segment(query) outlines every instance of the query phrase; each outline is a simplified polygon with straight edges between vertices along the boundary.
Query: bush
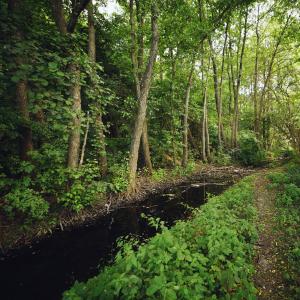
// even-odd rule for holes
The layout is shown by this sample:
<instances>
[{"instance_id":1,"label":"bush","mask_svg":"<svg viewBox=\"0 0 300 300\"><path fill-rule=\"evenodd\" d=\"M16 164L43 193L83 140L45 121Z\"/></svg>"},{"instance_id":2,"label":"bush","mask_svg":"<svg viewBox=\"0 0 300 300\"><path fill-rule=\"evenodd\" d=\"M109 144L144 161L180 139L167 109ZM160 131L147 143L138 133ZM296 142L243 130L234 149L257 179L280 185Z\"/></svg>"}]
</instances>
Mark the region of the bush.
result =
<instances>
[{"instance_id":1,"label":"bush","mask_svg":"<svg viewBox=\"0 0 300 300\"><path fill-rule=\"evenodd\" d=\"M108 184L105 182L99 180L99 171L98 166L96 161L90 161L81 167L75 170L67 170L66 178L69 183L69 188L66 192L61 193L58 199L58 203L62 203L66 207L68 207L77 212L87 206L92 204L97 198L106 192Z\"/></svg>"},{"instance_id":2,"label":"bush","mask_svg":"<svg viewBox=\"0 0 300 300\"><path fill-rule=\"evenodd\" d=\"M160 168L156 170L153 170L152 177L153 180L158 182L163 180L166 179L166 170L161 168Z\"/></svg>"},{"instance_id":3,"label":"bush","mask_svg":"<svg viewBox=\"0 0 300 300\"><path fill-rule=\"evenodd\" d=\"M248 166L252 165L253 166L259 166L266 162L266 154L264 150L262 148L254 133L250 132L245 132L241 134L239 141L239 148L234 151L233 156L236 160L244 165Z\"/></svg>"},{"instance_id":4,"label":"bush","mask_svg":"<svg viewBox=\"0 0 300 300\"><path fill-rule=\"evenodd\" d=\"M113 192L117 192L115 193L126 191L126 190L128 186L128 164L126 163L115 163L110 166L109 171L111 175L111 179L110 190Z\"/></svg>"},{"instance_id":5,"label":"bush","mask_svg":"<svg viewBox=\"0 0 300 300\"><path fill-rule=\"evenodd\" d=\"M25 188L15 188L5 196L5 200L4 209L6 213L10 216L14 216L16 213L20 213L26 217L35 220L40 220L48 213L49 205L39 194L31 189Z\"/></svg>"},{"instance_id":6,"label":"bush","mask_svg":"<svg viewBox=\"0 0 300 300\"><path fill-rule=\"evenodd\" d=\"M213 152L212 158L212 162L217 164L220 165L227 166L231 164L232 162L231 156L222 149L221 149L214 153Z\"/></svg>"},{"instance_id":7,"label":"bush","mask_svg":"<svg viewBox=\"0 0 300 300\"><path fill-rule=\"evenodd\" d=\"M170 229L162 226L162 232L151 238L147 244L141 245L136 252L133 246L127 243L117 256L114 265L105 268L98 276L91 279L86 283L77 283L68 291L64 293L64 300L123 299L220 299L254 299L255 289L251 279L253 273L252 260L252 251L257 235L254 224L255 210L252 205L253 191L250 178L240 183L220 196L212 198L200 209L195 210L193 218L188 221L180 221Z\"/></svg>"}]
</instances>

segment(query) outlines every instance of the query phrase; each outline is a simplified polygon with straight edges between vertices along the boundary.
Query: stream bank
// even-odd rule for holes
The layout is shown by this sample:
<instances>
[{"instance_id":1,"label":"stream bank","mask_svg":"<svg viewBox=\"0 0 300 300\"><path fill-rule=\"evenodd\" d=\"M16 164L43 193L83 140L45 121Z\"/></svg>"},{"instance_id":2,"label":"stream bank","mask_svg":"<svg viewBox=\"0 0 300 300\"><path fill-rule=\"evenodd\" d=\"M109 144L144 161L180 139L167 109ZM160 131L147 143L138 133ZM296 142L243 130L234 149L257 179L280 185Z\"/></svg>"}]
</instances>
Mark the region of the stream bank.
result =
<instances>
[{"instance_id":1,"label":"stream bank","mask_svg":"<svg viewBox=\"0 0 300 300\"><path fill-rule=\"evenodd\" d=\"M188 218L190 210L188 207L198 207L204 203L208 194L220 194L229 186L251 170L228 168L228 172L224 172L225 168L213 168L208 171L195 174L188 178L180 179L171 183L152 186L143 196L121 201L111 207L111 211L99 217L95 220L91 219L83 225L70 226L62 230L53 231L52 235L47 238L39 239L29 245L8 252L0 258L0 265L1 271L0 279L3 285L2 292L6 299L59 299L62 292L71 286L75 280L83 281L99 272L99 268L111 263L118 249L116 241L120 237L128 235L143 240L153 236L156 232L141 215L143 213L163 220L167 226L172 226L176 220ZM46 296L43 292L48 291Z\"/></svg>"},{"instance_id":2,"label":"stream bank","mask_svg":"<svg viewBox=\"0 0 300 300\"><path fill-rule=\"evenodd\" d=\"M255 169L236 166L226 166L204 165L197 165L194 173L189 176L183 177L176 177L168 176L163 180L158 182L147 176L139 176L137 184L137 188L135 192L129 195L125 193L114 194L110 194L100 201L96 201L94 205L84 209L78 213L73 212L69 210L65 210L59 213L53 213L43 221L37 223L25 225L18 223L12 223L0 221L0 253L4 256L9 252L35 243L49 237L58 231L73 230L80 227L89 225L102 216L121 207L132 204L141 202L151 195L161 193L165 190L182 184L194 181L202 182L211 181L235 181L253 172Z\"/></svg>"}]
</instances>

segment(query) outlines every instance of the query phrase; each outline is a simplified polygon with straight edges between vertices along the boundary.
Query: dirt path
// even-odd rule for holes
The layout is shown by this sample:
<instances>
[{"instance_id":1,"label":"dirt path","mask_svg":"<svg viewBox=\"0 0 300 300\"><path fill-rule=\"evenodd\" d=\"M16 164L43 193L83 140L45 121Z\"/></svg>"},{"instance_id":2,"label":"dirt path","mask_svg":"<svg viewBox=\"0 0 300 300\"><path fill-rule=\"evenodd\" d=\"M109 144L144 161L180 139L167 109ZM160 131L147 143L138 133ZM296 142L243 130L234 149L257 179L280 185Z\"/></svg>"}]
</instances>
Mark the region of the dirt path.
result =
<instances>
[{"instance_id":1,"label":"dirt path","mask_svg":"<svg viewBox=\"0 0 300 300\"><path fill-rule=\"evenodd\" d=\"M256 272L254 278L255 285L258 290L258 299L267 300L282 300L289 299L285 292L284 283L281 270L283 269L284 262L282 259L282 254L280 250L280 232L275 231L275 211L276 213L275 204L275 193L267 188L268 181L266 178L266 174L263 173L257 176L256 183L255 200L259 216L258 217L259 238L256 247L256 251L257 255L255 259L255 266Z\"/></svg>"}]
</instances>

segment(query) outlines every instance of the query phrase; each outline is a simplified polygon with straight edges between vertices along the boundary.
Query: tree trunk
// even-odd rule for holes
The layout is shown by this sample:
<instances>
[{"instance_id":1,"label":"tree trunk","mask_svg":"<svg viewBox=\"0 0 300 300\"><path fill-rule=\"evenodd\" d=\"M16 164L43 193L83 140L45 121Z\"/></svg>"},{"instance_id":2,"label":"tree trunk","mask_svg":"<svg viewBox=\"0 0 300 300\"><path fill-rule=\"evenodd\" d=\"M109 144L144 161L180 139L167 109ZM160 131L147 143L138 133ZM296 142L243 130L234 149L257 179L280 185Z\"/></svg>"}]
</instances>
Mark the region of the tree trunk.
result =
<instances>
[{"instance_id":1,"label":"tree trunk","mask_svg":"<svg viewBox=\"0 0 300 300\"><path fill-rule=\"evenodd\" d=\"M81 111L81 97L80 74L80 70L78 65L74 63L70 63L68 69L69 72L72 78L72 84L70 87L70 95L73 100L72 111L73 118L72 121L72 126L70 130L69 137L68 149L67 166L70 168L74 168L78 167L78 163L80 148L80 141ZM52 0L51 3L53 15L56 24L59 31L62 35L66 35L71 33L74 31L78 18L80 14L89 2L88 0L79 1L72 7L72 11L70 19L68 25L65 19L64 12L63 4L62 0Z\"/></svg>"},{"instance_id":2,"label":"tree trunk","mask_svg":"<svg viewBox=\"0 0 300 300\"><path fill-rule=\"evenodd\" d=\"M138 25L138 34L136 34L135 24L134 19L134 4L132 0L130 2L130 16L131 38L131 59L133 67L133 73L135 81L136 89L136 95L138 100L140 98L141 90L141 83L143 74L144 56L144 37L143 33L144 21L144 13L140 6L140 0L135 0L136 6L136 17ZM148 138L148 128L147 119L146 117L143 127L142 137L141 142L143 151L144 161L147 169L150 174L152 174L153 168L152 166L150 150Z\"/></svg>"},{"instance_id":3,"label":"tree trunk","mask_svg":"<svg viewBox=\"0 0 300 300\"><path fill-rule=\"evenodd\" d=\"M259 131L259 127L258 110L257 92L258 86L258 66L259 46L260 42L259 27L259 19L260 21L259 14L260 7L258 4L257 16L257 20L255 29L256 37L256 48L255 59L254 78L254 130L257 135L258 135Z\"/></svg>"},{"instance_id":4,"label":"tree trunk","mask_svg":"<svg viewBox=\"0 0 300 300\"><path fill-rule=\"evenodd\" d=\"M147 105L147 101L150 88L153 69L157 55L158 43L159 36L158 36L157 13L155 5L153 5L152 10L152 34L151 47L149 56L147 66L142 78L140 95L138 101L138 110L135 122L131 140L130 152L129 157L129 182L128 191L132 191L135 189L136 181L136 175L138 155L141 137L143 129L146 116Z\"/></svg>"},{"instance_id":5,"label":"tree trunk","mask_svg":"<svg viewBox=\"0 0 300 300\"><path fill-rule=\"evenodd\" d=\"M207 87L204 88L203 103L203 109L202 126L202 158L203 162L206 162L207 160L207 150L206 152L207 147L207 143L206 124L207 126L206 118L207 108L206 110L207 102Z\"/></svg>"},{"instance_id":6,"label":"tree trunk","mask_svg":"<svg viewBox=\"0 0 300 300\"><path fill-rule=\"evenodd\" d=\"M223 84L223 78L225 63L225 55L227 46L228 32L229 22L227 22L226 25L225 30L225 34L224 43L222 51L222 58L221 71L219 89L219 96L220 112L220 116L219 121L220 119L220 123L221 141L222 139L223 143L226 143L225 138L223 123L222 119L223 117L223 102L222 98L223 94L222 95L223 89L222 90Z\"/></svg>"},{"instance_id":7,"label":"tree trunk","mask_svg":"<svg viewBox=\"0 0 300 300\"><path fill-rule=\"evenodd\" d=\"M259 122L261 128L262 126L262 120L264 120L264 116L265 100L266 93L268 92L269 88L270 80L271 80L274 62L284 35L289 23L291 16L292 15L289 15L286 21L284 26L281 31L275 44L275 46L272 54L270 59L270 63L268 64L265 76L263 88L261 94L260 101Z\"/></svg>"},{"instance_id":8,"label":"tree trunk","mask_svg":"<svg viewBox=\"0 0 300 300\"><path fill-rule=\"evenodd\" d=\"M202 63L201 61L202 69L202 86L203 102L203 106L202 127L202 161L206 163L209 158L210 154L209 143L208 123L208 119L207 115L208 113L207 106L207 98L208 78L208 74L210 67L210 57L209 60L205 83L204 80L204 59L202 56ZM203 48L202 46L202 53L204 53Z\"/></svg>"},{"instance_id":9,"label":"tree trunk","mask_svg":"<svg viewBox=\"0 0 300 300\"><path fill-rule=\"evenodd\" d=\"M194 65L195 63L193 58L191 69L189 74L187 86L185 96L184 106L183 125L183 146L182 165L184 167L186 167L188 162L188 115L189 107L190 93L192 85L193 74L194 70Z\"/></svg>"},{"instance_id":10,"label":"tree trunk","mask_svg":"<svg viewBox=\"0 0 300 300\"><path fill-rule=\"evenodd\" d=\"M246 39L247 35L247 27L248 15L248 11L247 9L244 21L244 31L242 43L242 46L239 60L237 57L237 82L235 86L233 82L234 102L234 110L232 132L232 145L233 147L237 147L238 134L239 118L239 93L241 81L242 72L243 64L243 60L245 48ZM233 75L233 69L232 71L232 77ZM232 68L232 63L231 66Z\"/></svg>"},{"instance_id":11,"label":"tree trunk","mask_svg":"<svg viewBox=\"0 0 300 300\"><path fill-rule=\"evenodd\" d=\"M71 128L69 135L68 150L68 160L67 164L69 168L75 168L78 166L78 162L80 149L80 136L81 118L80 113L81 115L81 95L80 76L80 72L79 68L76 64L70 63L69 66L69 72L73 77L73 83L70 89L70 95L73 100L72 110L73 116Z\"/></svg>"},{"instance_id":12,"label":"tree trunk","mask_svg":"<svg viewBox=\"0 0 300 300\"><path fill-rule=\"evenodd\" d=\"M208 114L207 101L206 99L206 103L205 110L206 110L205 117L205 127L206 143L206 153L208 161L210 161L210 155L211 157L210 150L210 139L209 135L208 118Z\"/></svg>"},{"instance_id":13,"label":"tree trunk","mask_svg":"<svg viewBox=\"0 0 300 300\"><path fill-rule=\"evenodd\" d=\"M20 160L28 160L28 152L32 151L33 149L32 132L30 124L30 118L28 106L28 83L26 78L21 78L16 84L16 105L20 115L21 122L19 130L20 132L19 146ZM18 20L22 13L22 1L18 0L8 0L8 6L9 12L17 25L14 29L12 38L17 42L22 42L23 38L23 34L22 30L18 24L17 20ZM15 61L18 70L25 63L25 59L20 55L15 57Z\"/></svg>"},{"instance_id":14,"label":"tree trunk","mask_svg":"<svg viewBox=\"0 0 300 300\"><path fill-rule=\"evenodd\" d=\"M108 168L106 149L105 137L104 130L104 125L102 120L102 116L101 109L100 109L96 116L96 129L99 143L98 156L98 162L101 176L105 176L107 174ZM96 63L96 50L95 37L94 14L94 10L92 0L88 6L88 38L89 36L88 45L88 49L89 57L92 63Z\"/></svg>"},{"instance_id":15,"label":"tree trunk","mask_svg":"<svg viewBox=\"0 0 300 300\"><path fill-rule=\"evenodd\" d=\"M148 138L148 133L147 118L145 118L144 124L143 126L142 139L143 153L146 167L149 173L152 174L153 170L151 159L149 143Z\"/></svg>"},{"instance_id":16,"label":"tree trunk","mask_svg":"<svg viewBox=\"0 0 300 300\"><path fill-rule=\"evenodd\" d=\"M28 106L28 95L27 97L28 89L28 85L27 80L21 80L17 82L16 89L16 99L21 118L20 135L20 156L21 160L28 160L28 152L33 151L32 132L30 125L30 120Z\"/></svg>"},{"instance_id":17,"label":"tree trunk","mask_svg":"<svg viewBox=\"0 0 300 300\"><path fill-rule=\"evenodd\" d=\"M174 86L176 70L176 61L177 53L175 57L174 57L173 53L173 49L170 49L171 67L171 80L170 84L171 98L170 108L171 116L171 122L172 142L172 151L173 165L176 166L176 143L175 145L176 137L175 121L174 110Z\"/></svg>"},{"instance_id":18,"label":"tree trunk","mask_svg":"<svg viewBox=\"0 0 300 300\"><path fill-rule=\"evenodd\" d=\"M216 108L218 119L218 147L221 148L222 146L222 123L221 104L219 92L219 88L218 73L217 65L214 53L214 51L212 43L211 38L208 38L211 51L211 55L213 70L214 90L215 98Z\"/></svg>"},{"instance_id":19,"label":"tree trunk","mask_svg":"<svg viewBox=\"0 0 300 300\"><path fill-rule=\"evenodd\" d=\"M87 120L86 129L85 133L82 147L80 160L79 162L79 166L82 166L84 161L85 153L85 152L87 141L89 129L89 111L87 114Z\"/></svg>"}]
</instances>

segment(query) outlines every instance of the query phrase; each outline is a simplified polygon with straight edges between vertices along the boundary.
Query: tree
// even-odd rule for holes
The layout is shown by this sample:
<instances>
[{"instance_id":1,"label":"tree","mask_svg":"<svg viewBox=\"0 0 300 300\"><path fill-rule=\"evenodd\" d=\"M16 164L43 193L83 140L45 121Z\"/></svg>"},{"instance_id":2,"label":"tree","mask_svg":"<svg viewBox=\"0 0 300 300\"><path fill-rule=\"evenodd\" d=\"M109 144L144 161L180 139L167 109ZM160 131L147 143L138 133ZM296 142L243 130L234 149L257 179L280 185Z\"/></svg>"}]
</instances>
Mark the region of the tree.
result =
<instances>
[{"instance_id":1,"label":"tree","mask_svg":"<svg viewBox=\"0 0 300 300\"><path fill-rule=\"evenodd\" d=\"M72 81L70 85L70 96L73 102L72 107L72 115L73 113L72 123L69 135L69 142L68 151L67 166L70 168L76 168L78 164L80 148L81 107L81 97L80 74L80 69L78 63L75 62L75 55L69 48L69 54L74 58L69 64L68 70L72 78ZM89 0L74 1L72 7L72 12L68 24L66 22L62 0L51 0L53 15L55 22L60 33L64 36L72 34L74 30L79 16L88 4Z\"/></svg>"},{"instance_id":2,"label":"tree","mask_svg":"<svg viewBox=\"0 0 300 300\"><path fill-rule=\"evenodd\" d=\"M146 69L145 70L142 77L141 84L140 96L138 98L138 109L131 140L131 143L129 157L129 191L135 190L136 180L136 175L138 155L139 148L141 136L143 131L145 121L147 108L147 101L150 88L152 75L155 62L157 54L159 35L158 34L158 26L157 21L158 15L156 4L152 4L152 14L151 18L152 28L151 30L152 34L151 46ZM132 0L130 0L130 7L133 7Z\"/></svg>"},{"instance_id":3,"label":"tree","mask_svg":"<svg viewBox=\"0 0 300 300\"><path fill-rule=\"evenodd\" d=\"M107 174L108 168L106 150L105 138L104 129L104 125L102 119L102 114L101 109L97 108L95 125L99 142L98 157L98 161L101 175L104 176ZM88 6L88 35L89 39L88 44L88 51L90 60L94 65L96 62L96 52L95 33L94 14L94 10L93 1L91 1ZM93 78L91 78L91 83L93 84ZM95 73L91 76L94 77Z\"/></svg>"},{"instance_id":4,"label":"tree","mask_svg":"<svg viewBox=\"0 0 300 300\"><path fill-rule=\"evenodd\" d=\"M16 99L17 109L19 113L21 121L20 128L20 133L19 146L20 156L21 160L28 160L28 152L33 151L32 131L30 123L30 117L28 105L28 82L26 76L21 74L16 83ZM8 0L8 8L12 19L16 25L14 29L14 32L12 37L17 45L22 43L24 35L22 31L22 20L21 22L22 10L24 9L22 1L18 0ZM15 58L16 71L17 73L25 62L25 58L20 54L16 54ZM21 51L18 52L21 53Z\"/></svg>"}]
</instances>

